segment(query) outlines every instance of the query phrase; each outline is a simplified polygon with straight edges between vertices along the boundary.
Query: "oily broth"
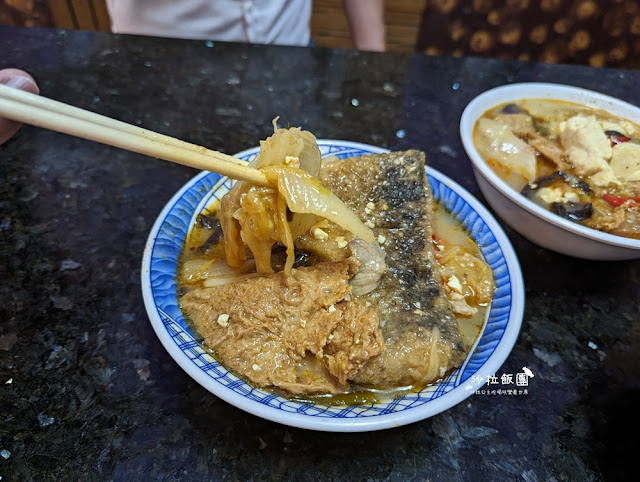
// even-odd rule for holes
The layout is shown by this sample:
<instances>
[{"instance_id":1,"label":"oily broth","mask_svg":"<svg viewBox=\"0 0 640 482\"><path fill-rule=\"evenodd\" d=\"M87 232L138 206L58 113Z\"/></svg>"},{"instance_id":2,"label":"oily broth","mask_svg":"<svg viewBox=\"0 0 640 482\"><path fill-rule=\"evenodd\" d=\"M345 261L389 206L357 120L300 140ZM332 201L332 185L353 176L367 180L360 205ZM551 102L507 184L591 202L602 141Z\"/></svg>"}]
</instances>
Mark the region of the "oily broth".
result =
<instances>
[{"instance_id":1,"label":"oily broth","mask_svg":"<svg viewBox=\"0 0 640 482\"><path fill-rule=\"evenodd\" d=\"M334 405L349 405L368 404L388 402L409 392L418 392L425 387L401 387L385 390L354 387L348 393L333 395L320 395L303 397L286 394L276 389L271 390L278 395L303 403L316 403ZM478 257L482 258L481 252L462 224L439 203L434 201L434 231L439 238L444 239L450 244L462 246ZM200 223L195 223L188 235L179 258L177 274L177 289L179 296L195 285L184 283L183 269L185 262L201 259L203 255L198 249L212 232ZM471 317L457 317L459 330L465 347L465 352L469 351L476 341L484 326L488 312L489 306L478 306L476 314ZM228 369L222 359L215 352L204 345L203 341L197 332L188 314L183 311L186 322L198 342L220 363ZM216 261L224 259L224 251L220 242L218 246L214 246L209 255ZM209 217L218 218L219 202L214 208L210 208L206 213ZM238 377L246 380L241 373L230 370ZM304 367L304 359L300 366Z\"/></svg>"}]
</instances>

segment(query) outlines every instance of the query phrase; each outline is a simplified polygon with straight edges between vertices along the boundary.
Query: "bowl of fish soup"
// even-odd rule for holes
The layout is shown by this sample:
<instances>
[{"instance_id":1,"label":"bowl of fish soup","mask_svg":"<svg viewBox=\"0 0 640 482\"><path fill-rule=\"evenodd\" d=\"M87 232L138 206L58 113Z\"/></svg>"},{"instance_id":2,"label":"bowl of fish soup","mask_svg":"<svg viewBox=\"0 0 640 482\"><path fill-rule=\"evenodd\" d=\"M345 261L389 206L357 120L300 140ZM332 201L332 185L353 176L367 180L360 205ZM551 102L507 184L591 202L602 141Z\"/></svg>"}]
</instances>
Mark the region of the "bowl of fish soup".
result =
<instances>
[{"instance_id":1,"label":"bowl of fish soup","mask_svg":"<svg viewBox=\"0 0 640 482\"><path fill-rule=\"evenodd\" d=\"M535 101L566 102L585 110L584 117L591 117L590 109L595 109L609 114L631 129L640 124L640 109L633 105L599 93L571 86L543 83L522 83L498 87L485 92L473 99L464 110L460 123L460 132L463 145L472 163L475 176L481 191L489 204L501 218L515 230L537 245L564 254L584 259L603 260L618 260L640 258L640 238L637 234L638 222L631 220L631 236L620 235L589 227L579 209L575 210L576 218L559 215L548 207L553 205L566 213L566 209L556 200L545 205L533 196L524 195L532 192L532 187L539 189L540 179L549 180L560 175L577 186L584 180L592 182L590 176L576 176L566 171L572 167L572 162L557 161L565 170L558 166L547 167L546 177L530 178L528 183L518 184L511 181L505 173L500 171L479 145L479 123L489 113L498 109L508 113L518 113L518 103ZM640 207L636 193L627 198L607 194L607 180L591 185L591 200L595 200L592 204L566 201L567 205L582 208L587 207L599 213L600 206L607 206L602 198L612 200L614 206L629 200L625 206L637 218ZM626 183L634 190L640 189L640 180ZM570 124L564 119L558 125L567 130ZM636 148L637 143L634 139L627 145ZM608 185L616 188L619 184L615 180ZM604 127L608 135L617 131ZM534 156L541 157L540 152L534 148ZM556 140L551 150L562 144ZM516 130L521 139L527 137ZM603 169L608 171L609 167L603 165Z\"/></svg>"},{"instance_id":2,"label":"bowl of fish soup","mask_svg":"<svg viewBox=\"0 0 640 482\"><path fill-rule=\"evenodd\" d=\"M152 326L167 352L186 373L214 395L251 414L286 425L314 430L338 432L360 432L394 428L428 418L450 408L471 396L484 385L484 380L497 373L517 339L524 311L524 290L521 270L515 253L503 230L487 209L462 187L434 169L426 167L427 177L434 199L464 226L493 272L496 288L480 332L462 364L442 379L421 389L381 401L361 400L355 403L331 404L296 399L253 386L220 363L201 342L195 329L185 318L179 306L176 272L178 261L195 214L201 212L204 207L227 192L231 184L229 180L213 173L203 172L196 176L174 195L159 215L150 233L144 251L141 275L143 299ZM331 140L317 140L323 157L346 158L388 152L381 148L357 143ZM236 155L249 161L258 153L255 147Z\"/></svg>"}]
</instances>

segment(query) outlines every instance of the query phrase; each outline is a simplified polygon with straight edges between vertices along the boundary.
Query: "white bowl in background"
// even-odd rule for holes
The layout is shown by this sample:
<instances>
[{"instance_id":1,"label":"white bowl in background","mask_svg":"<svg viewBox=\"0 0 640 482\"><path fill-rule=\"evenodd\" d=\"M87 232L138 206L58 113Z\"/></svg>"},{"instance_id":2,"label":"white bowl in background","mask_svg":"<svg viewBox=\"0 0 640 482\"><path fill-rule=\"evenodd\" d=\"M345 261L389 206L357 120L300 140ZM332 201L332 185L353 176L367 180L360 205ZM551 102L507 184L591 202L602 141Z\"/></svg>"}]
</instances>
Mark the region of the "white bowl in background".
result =
<instances>
[{"instance_id":1,"label":"white bowl in background","mask_svg":"<svg viewBox=\"0 0 640 482\"><path fill-rule=\"evenodd\" d=\"M640 258L640 240L614 235L593 229L565 219L539 206L512 188L489 167L478 152L473 141L474 128L478 119L487 111L502 104L527 99L540 99L568 101L604 110L612 114L640 124L640 109L636 106L612 97L582 88L565 85L545 83L517 83L491 89L474 98L466 107L461 117L460 126L461 139L465 150L472 163L475 177L481 191L489 204L502 219L515 230L537 245L559 253L585 259L598 260L623 260Z\"/></svg>"}]
</instances>

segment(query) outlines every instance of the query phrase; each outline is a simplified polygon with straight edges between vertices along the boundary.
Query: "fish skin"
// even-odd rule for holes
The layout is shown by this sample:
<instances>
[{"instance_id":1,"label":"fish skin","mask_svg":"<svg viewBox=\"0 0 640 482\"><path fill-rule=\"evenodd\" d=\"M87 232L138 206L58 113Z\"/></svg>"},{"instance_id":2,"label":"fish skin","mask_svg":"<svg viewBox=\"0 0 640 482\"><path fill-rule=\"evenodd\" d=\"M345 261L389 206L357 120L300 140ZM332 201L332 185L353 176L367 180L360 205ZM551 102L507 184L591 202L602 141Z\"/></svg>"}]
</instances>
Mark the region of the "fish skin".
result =
<instances>
[{"instance_id":1,"label":"fish skin","mask_svg":"<svg viewBox=\"0 0 640 482\"><path fill-rule=\"evenodd\" d=\"M423 386L442 377L441 366L447 372L461 364L465 356L464 345L438 270L432 245L433 225L433 200L426 175L424 152L409 150L347 159L326 163L321 170L321 182L330 189L367 224L371 226L386 255L387 270L383 275L377 288L366 296L358 298L359 302L369 302L376 306L386 346L385 352L367 363L354 379L358 383L379 387L414 385Z\"/></svg>"}]
</instances>

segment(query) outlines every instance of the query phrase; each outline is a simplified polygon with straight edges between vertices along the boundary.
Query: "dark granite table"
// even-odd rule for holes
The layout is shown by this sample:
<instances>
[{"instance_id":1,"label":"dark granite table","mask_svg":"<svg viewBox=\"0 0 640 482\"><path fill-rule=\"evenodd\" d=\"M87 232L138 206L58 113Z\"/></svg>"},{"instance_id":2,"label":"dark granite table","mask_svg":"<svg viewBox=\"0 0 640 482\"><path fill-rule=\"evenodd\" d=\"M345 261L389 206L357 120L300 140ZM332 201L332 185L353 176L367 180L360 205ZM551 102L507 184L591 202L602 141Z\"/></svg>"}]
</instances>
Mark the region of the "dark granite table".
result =
<instances>
[{"instance_id":1,"label":"dark granite table","mask_svg":"<svg viewBox=\"0 0 640 482\"><path fill-rule=\"evenodd\" d=\"M501 371L514 374L527 365L534 373L526 395L476 395L438 416L400 428L364 434L332 434L295 429L254 417L219 400L187 376L162 348L147 319L140 291L140 264L147 233L167 200L196 172L192 169L25 125L16 136L0 148L0 473L2 480L337 480L620 480L635 473L640 399L640 261L598 262L575 259L538 248L505 226L523 268L527 298L521 335ZM34 74L44 95L231 154L250 147L270 134L272 117L307 128L321 138L346 139L395 149L416 148L426 151L429 163L481 198L458 135L458 121L465 104L487 88L518 81L550 81L592 88L640 105L640 72L487 60L440 58L323 49L254 46L0 27L0 67L17 66Z\"/></svg>"}]
</instances>

